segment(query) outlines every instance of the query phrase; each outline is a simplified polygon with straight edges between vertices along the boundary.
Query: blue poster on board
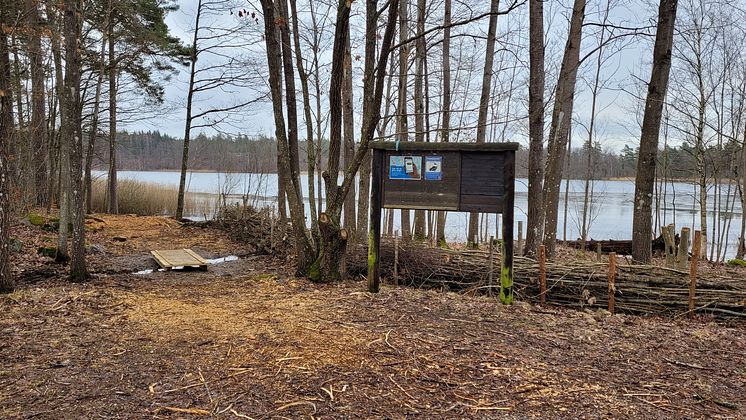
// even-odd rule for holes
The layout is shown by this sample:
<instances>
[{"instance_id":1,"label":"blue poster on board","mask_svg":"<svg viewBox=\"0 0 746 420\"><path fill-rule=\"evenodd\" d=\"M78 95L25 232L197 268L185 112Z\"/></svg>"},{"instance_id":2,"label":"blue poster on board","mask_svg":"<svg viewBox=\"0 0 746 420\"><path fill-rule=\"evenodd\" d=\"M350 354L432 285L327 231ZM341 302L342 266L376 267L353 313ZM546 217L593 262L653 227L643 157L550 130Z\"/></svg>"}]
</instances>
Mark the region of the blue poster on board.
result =
<instances>
[{"instance_id":1,"label":"blue poster on board","mask_svg":"<svg viewBox=\"0 0 746 420\"><path fill-rule=\"evenodd\" d=\"M442 156L425 156L425 169L424 176L425 180L437 181L442 180Z\"/></svg>"},{"instance_id":2,"label":"blue poster on board","mask_svg":"<svg viewBox=\"0 0 746 420\"><path fill-rule=\"evenodd\" d=\"M422 156L390 156L389 173L389 179L402 180L421 180Z\"/></svg>"}]
</instances>

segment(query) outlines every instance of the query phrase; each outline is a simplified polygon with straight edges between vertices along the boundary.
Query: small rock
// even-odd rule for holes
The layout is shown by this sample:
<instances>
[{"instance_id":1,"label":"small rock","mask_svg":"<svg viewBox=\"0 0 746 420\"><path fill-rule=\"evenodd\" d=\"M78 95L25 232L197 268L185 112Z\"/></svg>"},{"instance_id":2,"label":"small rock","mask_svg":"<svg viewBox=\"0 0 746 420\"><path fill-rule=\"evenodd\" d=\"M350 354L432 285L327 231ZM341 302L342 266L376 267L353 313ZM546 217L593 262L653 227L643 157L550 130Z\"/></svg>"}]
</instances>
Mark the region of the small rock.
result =
<instances>
[{"instance_id":1,"label":"small rock","mask_svg":"<svg viewBox=\"0 0 746 420\"><path fill-rule=\"evenodd\" d=\"M20 253L23 247L23 243L19 240L15 238L10 238L9 242L8 247L11 253Z\"/></svg>"},{"instance_id":2,"label":"small rock","mask_svg":"<svg viewBox=\"0 0 746 420\"><path fill-rule=\"evenodd\" d=\"M122 242L123 242L127 240L127 238L120 236L115 236L111 238L115 241Z\"/></svg>"},{"instance_id":3,"label":"small rock","mask_svg":"<svg viewBox=\"0 0 746 420\"><path fill-rule=\"evenodd\" d=\"M98 255L107 253L107 251L105 247L101 245L95 244L89 246L86 250L87 254Z\"/></svg>"}]
</instances>

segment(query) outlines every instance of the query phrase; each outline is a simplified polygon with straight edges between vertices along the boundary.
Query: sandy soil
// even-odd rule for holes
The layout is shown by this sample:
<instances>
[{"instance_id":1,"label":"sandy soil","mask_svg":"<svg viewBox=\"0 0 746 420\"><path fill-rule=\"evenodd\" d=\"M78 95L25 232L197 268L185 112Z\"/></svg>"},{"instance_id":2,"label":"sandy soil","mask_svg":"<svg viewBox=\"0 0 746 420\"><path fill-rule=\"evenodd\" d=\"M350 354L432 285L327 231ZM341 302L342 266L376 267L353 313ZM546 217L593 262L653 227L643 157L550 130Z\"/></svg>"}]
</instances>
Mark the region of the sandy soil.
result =
<instances>
[{"instance_id":1,"label":"sandy soil","mask_svg":"<svg viewBox=\"0 0 746 420\"><path fill-rule=\"evenodd\" d=\"M89 221L90 243L104 246L105 252L88 258L95 278L84 284L68 284L63 269L32 251L53 238L35 226L15 225L13 234L25 243L15 268L20 283L17 291L0 299L0 418L189 418L213 416L227 418L527 418L746 418L746 325L724 326L710 322L662 319L567 310L517 304L506 308L493 298L385 286L379 295L366 294L362 280L321 286L288 276L290 262L276 257L247 255L247 246L230 241L223 232L179 224L166 218L97 216ZM241 260L213 266L206 272L159 272L141 277L130 273L153 266L148 249L192 247L208 257L240 255Z\"/></svg>"}]
</instances>

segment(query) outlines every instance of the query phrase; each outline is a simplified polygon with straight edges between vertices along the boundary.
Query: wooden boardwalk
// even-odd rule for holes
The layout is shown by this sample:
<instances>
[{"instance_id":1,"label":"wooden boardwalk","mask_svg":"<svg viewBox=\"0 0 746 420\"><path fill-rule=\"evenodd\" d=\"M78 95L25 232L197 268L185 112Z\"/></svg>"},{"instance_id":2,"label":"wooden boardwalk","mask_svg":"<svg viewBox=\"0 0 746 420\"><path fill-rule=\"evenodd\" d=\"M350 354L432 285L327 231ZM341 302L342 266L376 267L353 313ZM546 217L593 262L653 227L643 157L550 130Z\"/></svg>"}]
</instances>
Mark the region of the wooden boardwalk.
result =
<instances>
[{"instance_id":1,"label":"wooden boardwalk","mask_svg":"<svg viewBox=\"0 0 746 420\"><path fill-rule=\"evenodd\" d=\"M150 251L154 258L163 269L168 270L175 268L187 267L198 268L203 270L207 270L208 262L195 252L190 249L182 249L178 250L156 250Z\"/></svg>"}]
</instances>

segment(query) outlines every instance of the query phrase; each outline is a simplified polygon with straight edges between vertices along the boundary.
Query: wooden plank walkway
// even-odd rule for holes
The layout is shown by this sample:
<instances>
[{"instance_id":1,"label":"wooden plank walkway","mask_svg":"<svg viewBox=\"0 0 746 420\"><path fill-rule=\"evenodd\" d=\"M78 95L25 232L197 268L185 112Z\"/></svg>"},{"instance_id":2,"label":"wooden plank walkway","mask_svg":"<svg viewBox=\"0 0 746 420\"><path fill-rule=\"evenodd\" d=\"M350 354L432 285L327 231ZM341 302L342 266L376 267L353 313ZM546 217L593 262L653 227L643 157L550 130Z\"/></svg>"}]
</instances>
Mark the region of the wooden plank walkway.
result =
<instances>
[{"instance_id":1,"label":"wooden plank walkway","mask_svg":"<svg viewBox=\"0 0 746 420\"><path fill-rule=\"evenodd\" d=\"M160 266L166 270L171 270L177 267L189 267L198 268L203 270L207 270L208 262L195 252L190 249L181 249L179 250L156 250L150 251L153 256Z\"/></svg>"}]
</instances>

